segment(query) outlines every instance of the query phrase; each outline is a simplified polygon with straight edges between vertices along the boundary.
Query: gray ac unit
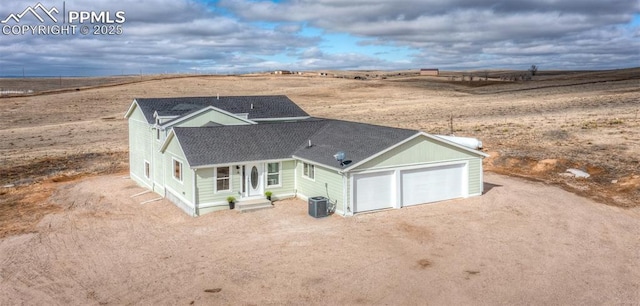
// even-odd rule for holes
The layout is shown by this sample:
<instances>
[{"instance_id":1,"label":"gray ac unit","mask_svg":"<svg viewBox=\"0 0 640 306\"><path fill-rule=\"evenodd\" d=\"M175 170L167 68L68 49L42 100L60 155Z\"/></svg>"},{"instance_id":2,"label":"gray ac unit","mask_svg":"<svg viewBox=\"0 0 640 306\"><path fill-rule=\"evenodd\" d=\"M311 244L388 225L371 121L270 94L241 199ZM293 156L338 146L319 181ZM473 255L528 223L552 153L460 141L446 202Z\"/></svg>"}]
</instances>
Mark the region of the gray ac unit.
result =
<instances>
[{"instance_id":1,"label":"gray ac unit","mask_svg":"<svg viewBox=\"0 0 640 306\"><path fill-rule=\"evenodd\" d=\"M328 215L327 208L328 200L326 197L318 196L316 197L312 197L308 199L309 211L309 215L315 218L320 218L325 217Z\"/></svg>"}]
</instances>

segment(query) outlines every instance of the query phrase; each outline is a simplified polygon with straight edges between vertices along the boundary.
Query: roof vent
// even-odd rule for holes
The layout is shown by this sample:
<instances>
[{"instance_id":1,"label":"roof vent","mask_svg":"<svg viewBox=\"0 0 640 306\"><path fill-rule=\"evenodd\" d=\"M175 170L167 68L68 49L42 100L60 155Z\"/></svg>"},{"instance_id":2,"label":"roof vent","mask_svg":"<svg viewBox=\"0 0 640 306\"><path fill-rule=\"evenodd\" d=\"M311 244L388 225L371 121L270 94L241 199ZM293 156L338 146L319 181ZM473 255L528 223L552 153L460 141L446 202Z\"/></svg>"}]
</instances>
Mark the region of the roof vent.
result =
<instances>
[{"instance_id":1,"label":"roof vent","mask_svg":"<svg viewBox=\"0 0 640 306\"><path fill-rule=\"evenodd\" d=\"M219 93L217 93L217 100L219 100Z\"/></svg>"},{"instance_id":2,"label":"roof vent","mask_svg":"<svg viewBox=\"0 0 640 306\"><path fill-rule=\"evenodd\" d=\"M353 161L349 160L346 160L346 153L342 151L338 151L334 156L335 159L339 162L341 167L345 167L343 166L348 165Z\"/></svg>"},{"instance_id":3,"label":"roof vent","mask_svg":"<svg viewBox=\"0 0 640 306\"><path fill-rule=\"evenodd\" d=\"M308 144L307 148L311 148L312 146L311 140L309 138L308 143Z\"/></svg>"},{"instance_id":4,"label":"roof vent","mask_svg":"<svg viewBox=\"0 0 640 306\"><path fill-rule=\"evenodd\" d=\"M252 108L250 109L254 109L254 105L252 102L250 107Z\"/></svg>"}]
</instances>

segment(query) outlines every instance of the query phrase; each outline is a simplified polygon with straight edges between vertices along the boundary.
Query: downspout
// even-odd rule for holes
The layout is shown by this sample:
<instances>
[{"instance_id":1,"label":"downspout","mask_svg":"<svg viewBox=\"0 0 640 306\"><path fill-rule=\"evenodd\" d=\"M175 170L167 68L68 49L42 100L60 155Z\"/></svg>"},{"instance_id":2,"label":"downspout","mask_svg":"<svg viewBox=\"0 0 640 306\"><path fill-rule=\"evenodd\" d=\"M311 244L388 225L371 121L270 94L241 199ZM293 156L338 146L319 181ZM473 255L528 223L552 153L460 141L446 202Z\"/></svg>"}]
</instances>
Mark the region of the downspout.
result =
<instances>
[{"instance_id":1,"label":"downspout","mask_svg":"<svg viewBox=\"0 0 640 306\"><path fill-rule=\"evenodd\" d=\"M483 159L484 159L483 157L480 161L480 195L483 195L484 193L484 174ZM467 174L468 179L469 179L469 175Z\"/></svg>"},{"instance_id":2,"label":"downspout","mask_svg":"<svg viewBox=\"0 0 640 306\"><path fill-rule=\"evenodd\" d=\"M167 173L168 167L166 167L166 163L165 161L167 157L164 153L160 157L162 165L160 168L162 172L160 177L161 185L164 191L164 196L166 197L167 192L166 188L167 182L166 184Z\"/></svg>"},{"instance_id":3,"label":"downspout","mask_svg":"<svg viewBox=\"0 0 640 306\"><path fill-rule=\"evenodd\" d=\"M298 164L298 160L295 160L294 165L294 197L297 198L298 182L298 169L297 171Z\"/></svg>"},{"instance_id":4,"label":"downspout","mask_svg":"<svg viewBox=\"0 0 640 306\"><path fill-rule=\"evenodd\" d=\"M343 182L343 207L342 211L343 213L343 217L346 217L347 205L348 205L347 200L348 197L347 192L347 187L348 175L345 173L341 171L340 173L342 174Z\"/></svg>"},{"instance_id":5,"label":"downspout","mask_svg":"<svg viewBox=\"0 0 640 306\"><path fill-rule=\"evenodd\" d=\"M150 179L152 183L151 186L151 191L155 193L155 182L154 175L155 177L155 172L154 168L156 167L155 160L154 161L155 153L154 147L155 142L153 133L154 129L152 128L151 127L152 132L151 133L151 137L149 137L151 144L151 160L150 171L150 175L149 179Z\"/></svg>"},{"instance_id":6,"label":"downspout","mask_svg":"<svg viewBox=\"0 0 640 306\"><path fill-rule=\"evenodd\" d=\"M192 170L193 179L192 188L193 192L192 199L194 207L194 212L195 216L199 216L199 209L198 205L196 201L197 197L196 191L197 191L196 185L197 185L196 177L197 168L193 169Z\"/></svg>"}]
</instances>

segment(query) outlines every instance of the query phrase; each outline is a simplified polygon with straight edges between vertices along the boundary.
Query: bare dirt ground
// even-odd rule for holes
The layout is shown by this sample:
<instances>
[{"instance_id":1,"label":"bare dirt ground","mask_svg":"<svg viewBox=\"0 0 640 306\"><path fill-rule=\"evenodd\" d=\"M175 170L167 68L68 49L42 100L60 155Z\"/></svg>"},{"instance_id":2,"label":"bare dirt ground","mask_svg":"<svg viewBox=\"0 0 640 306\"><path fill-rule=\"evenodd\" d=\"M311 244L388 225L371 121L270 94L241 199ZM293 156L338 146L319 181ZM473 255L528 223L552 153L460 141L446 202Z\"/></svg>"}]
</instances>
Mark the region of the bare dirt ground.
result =
<instances>
[{"instance_id":1,"label":"bare dirt ground","mask_svg":"<svg viewBox=\"0 0 640 306\"><path fill-rule=\"evenodd\" d=\"M578 72L540 72L531 82L451 81L462 73L447 72L442 78L420 77L411 73L340 72L340 77L251 75L247 76L199 76L142 80L123 85L103 84L93 79L84 87L52 89L47 82L39 92L53 89L54 93L0 98L0 207L0 247L3 255L0 293L9 303L23 301L21 295L63 303L156 301L168 303L223 296L222 302L270 301L261 297L273 296L274 303L305 301L319 303L328 296L345 303L393 303L385 295L395 289L405 293L399 300L410 304L429 294L432 302L510 302L514 303L609 302L637 302L638 298L638 208L640 199L640 68L614 71ZM502 185L521 188L492 188L488 195L459 202L472 207L467 210L445 205L428 206L421 220L410 216L419 210L409 209L347 219L326 219L349 226L345 235L322 232L330 237L309 250L324 253L319 268L305 258L291 257L302 248L287 248L285 241L262 258L247 254L239 255L243 263L237 267L232 255L259 250L241 239L257 239L288 219L290 212L274 209L284 218L252 221L242 230L233 224L237 216L231 212L191 220L169 206L144 206L142 218L116 184L107 193L100 178L84 178L112 173L126 173L128 152L127 125L122 116L135 97L199 96L216 95L285 94L312 115L424 130L428 132L480 138L491 157L485 160L485 170L531 179L571 191L574 195L548 186L486 175ZM447 239L434 241L423 258L420 248L402 254L402 243L414 237L402 232L404 217L411 226L434 226ZM372 253L348 264L355 246L363 247L369 233L372 239L392 235ZM567 168L579 168L592 174L587 180L562 176ZM78 254L107 253L121 243L128 251L114 249L111 257L86 260ZM181 261L166 261L161 254L183 251L182 246L194 253L178 256ZM180 229L174 241L154 229ZM307 220L296 227L302 236L321 235L306 229ZM469 282L489 272L472 266L493 266L491 277ZM407 292L395 281L423 284ZM275 258L291 265L304 263L304 269L293 272ZM464 283L453 279L459 265L463 269ZM383 235L378 223L400 231ZM448 249L441 258L430 253L432 248ZM490 214L491 218L462 219L476 213ZM256 275L261 277L248 290L243 284ZM499 251L472 251L487 244ZM121 276L100 278L112 268ZM426 267L424 272L406 270L416 264ZM18 85L0 79L0 89ZM253 274L262 264L271 267L262 274ZM201 292L221 287L226 294ZM401 276L387 267L397 267L408 275ZM431 209L442 207L453 211L434 213ZM427 239L431 232L421 232L416 239ZM76 290L88 286L83 299ZM173 295L173 284L185 291ZM121 263L137 273L117 268ZM441 273L426 275L435 266ZM192 234L199 227L207 234ZM358 228L368 218L376 220ZM195 274L201 268L212 273ZM210 256L200 261L195 254ZM124 192L135 187L123 184ZM238 286L230 292L230 281ZM300 219L306 213L298 207ZM480 295L482 289L494 295ZM594 199L599 205L578 196ZM462 247L472 247L467 255ZM354 75L367 80L353 80Z\"/></svg>"},{"instance_id":2,"label":"bare dirt ground","mask_svg":"<svg viewBox=\"0 0 640 306\"><path fill-rule=\"evenodd\" d=\"M0 305L34 304L64 305L111 304L197 305L228 304L308 304L331 305L378 304L395 305L438 304L550 304L555 305L636 304L640 299L640 211L604 205L549 185L493 174L486 174L484 196L343 218L337 215L317 220L307 215L307 204L297 199L276 202L274 209L242 214L235 211L224 211L192 219L166 200L141 205L151 194L130 198L144 189L119 174L60 184L51 201L60 206L61 212L45 216L33 233L11 236L0 241Z\"/></svg>"}]
</instances>

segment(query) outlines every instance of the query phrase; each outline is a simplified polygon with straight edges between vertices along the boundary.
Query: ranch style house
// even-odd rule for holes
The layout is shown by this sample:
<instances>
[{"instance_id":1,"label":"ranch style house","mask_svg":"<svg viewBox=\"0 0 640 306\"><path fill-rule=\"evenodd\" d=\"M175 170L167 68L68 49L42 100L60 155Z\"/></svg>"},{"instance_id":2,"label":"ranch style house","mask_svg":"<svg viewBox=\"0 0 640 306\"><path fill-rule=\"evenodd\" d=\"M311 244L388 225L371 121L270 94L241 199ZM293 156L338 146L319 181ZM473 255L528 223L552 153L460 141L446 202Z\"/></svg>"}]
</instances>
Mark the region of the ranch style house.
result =
<instances>
[{"instance_id":1,"label":"ranch style house","mask_svg":"<svg viewBox=\"0 0 640 306\"><path fill-rule=\"evenodd\" d=\"M226 197L233 196L240 202L265 198L265 191L271 191L273 200L296 197L304 200L318 196L327 197L338 215L349 216L358 213L391 208L397 208L452 199L481 195L483 191L483 174L482 163L485 153L421 131L388 127L369 124L312 117L287 97L281 96L236 96L157 98L135 98L124 117L128 119L130 154L130 177L139 184L168 199L192 217L215 211L229 209Z\"/></svg>"}]
</instances>

